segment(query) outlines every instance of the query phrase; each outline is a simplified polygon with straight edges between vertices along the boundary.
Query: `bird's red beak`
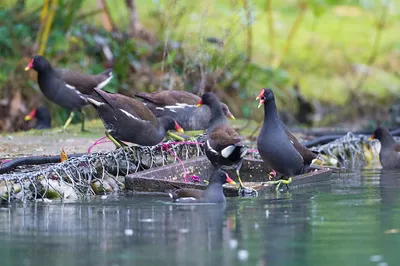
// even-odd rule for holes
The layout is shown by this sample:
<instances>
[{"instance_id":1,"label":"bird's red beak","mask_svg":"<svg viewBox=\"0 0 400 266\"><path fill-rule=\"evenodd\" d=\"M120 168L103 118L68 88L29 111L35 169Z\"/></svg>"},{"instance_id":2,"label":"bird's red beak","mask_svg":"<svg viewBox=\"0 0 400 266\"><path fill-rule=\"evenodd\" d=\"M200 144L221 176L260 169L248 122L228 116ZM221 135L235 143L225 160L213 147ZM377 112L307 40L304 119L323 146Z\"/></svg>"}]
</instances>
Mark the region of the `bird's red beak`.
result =
<instances>
[{"instance_id":1,"label":"bird's red beak","mask_svg":"<svg viewBox=\"0 0 400 266\"><path fill-rule=\"evenodd\" d=\"M28 121L32 120L35 116L37 110L36 109L35 107L29 114L25 116L24 120L27 121Z\"/></svg>"},{"instance_id":2,"label":"bird's red beak","mask_svg":"<svg viewBox=\"0 0 400 266\"><path fill-rule=\"evenodd\" d=\"M375 134L373 133L369 138L368 140L370 141L375 139Z\"/></svg>"},{"instance_id":3,"label":"bird's red beak","mask_svg":"<svg viewBox=\"0 0 400 266\"><path fill-rule=\"evenodd\" d=\"M259 105L258 103L258 107L259 109L264 102L266 100L261 98L264 96L264 89L262 89L260 93L257 97L256 100L260 100Z\"/></svg>"},{"instance_id":4,"label":"bird's red beak","mask_svg":"<svg viewBox=\"0 0 400 266\"><path fill-rule=\"evenodd\" d=\"M226 182L230 184L235 185L236 184L235 181L232 180L226 172Z\"/></svg>"},{"instance_id":5,"label":"bird's red beak","mask_svg":"<svg viewBox=\"0 0 400 266\"><path fill-rule=\"evenodd\" d=\"M35 59L31 58L28 64L25 68L25 71L27 71L33 68L33 64L34 60Z\"/></svg>"},{"instance_id":6,"label":"bird's red beak","mask_svg":"<svg viewBox=\"0 0 400 266\"><path fill-rule=\"evenodd\" d=\"M182 127L175 121L175 129L177 132L184 133L184 131Z\"/></svg>"},{"instance_id":7,"label":"bird's red beak","mask_svg":"<svg viewBox=\"0 0 400 266\"><path fill-rule=\"evenodd\" d=\"M202 105L203 103L201 99L197 104L196 107L198 107Z\"/></svg>"}]
</instances>

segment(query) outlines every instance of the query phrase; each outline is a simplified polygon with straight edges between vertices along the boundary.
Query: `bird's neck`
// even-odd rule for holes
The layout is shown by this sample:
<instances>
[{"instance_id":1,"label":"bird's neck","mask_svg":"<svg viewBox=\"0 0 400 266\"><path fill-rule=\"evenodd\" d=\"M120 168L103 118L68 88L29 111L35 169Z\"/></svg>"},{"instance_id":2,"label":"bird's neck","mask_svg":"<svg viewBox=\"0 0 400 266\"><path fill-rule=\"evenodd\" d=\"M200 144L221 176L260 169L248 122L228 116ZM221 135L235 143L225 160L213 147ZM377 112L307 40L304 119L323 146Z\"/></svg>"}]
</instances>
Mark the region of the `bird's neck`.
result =
<instances>
[{"instance_id":1,"label":"bird's neck","mask_svg":"<svg viewBox=\"0 0 400 266\"><path fill-rule=\"evenodd\" d=\"M279 117L275 102L274 100L271 100L264 104L264 121L279 120Z\"/></svg>"},{"instance_id":2,"label":"bird's neck","mask_svg":"<svg viewBox=\"0 0 400 266\"><path fill-rule=\"evenodd\" d=\"M382 136L382 138L380 140L382 146L390 146L396 144L396 142L393 137L389 134Z\"/></svg>"},{"instance_id":3,"label":"bird's neck","mask_svg":"<svg viewBox=\"0 0 400 266\"><path fill-rule=\"evenodd\" d=\"M219 104L218 105L214 104L215 105L210 106L211 113L211 117L210 124L208 131L210 132L217 126L221 124L229 123L221 108Z\"/></svg>"}]
</instances>

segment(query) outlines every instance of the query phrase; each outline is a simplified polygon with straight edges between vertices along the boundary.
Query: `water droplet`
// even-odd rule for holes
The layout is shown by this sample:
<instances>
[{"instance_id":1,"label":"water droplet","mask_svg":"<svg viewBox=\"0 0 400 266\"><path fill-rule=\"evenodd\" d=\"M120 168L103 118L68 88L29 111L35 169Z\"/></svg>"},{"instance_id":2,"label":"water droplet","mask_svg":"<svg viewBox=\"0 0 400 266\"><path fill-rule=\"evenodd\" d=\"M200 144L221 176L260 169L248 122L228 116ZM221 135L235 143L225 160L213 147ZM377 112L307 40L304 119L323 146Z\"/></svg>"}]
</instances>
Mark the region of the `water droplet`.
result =
<instances>
[{"instance_id":1,"label":"water droplet","mask_svg":"<svg viewBox=\"0 0 400 266\"><path fill-rule=\"evenodd\" d=\"M236 249L238 245L238 241L235 239L231 239L229 242L229 247L232 249Z\"/></svg>"},{"instance_id":2,"label":"water droplet","mask_svg":"<svg viewBox=\"0 0 400 266\"><path fill-rule=\"evenodd\" d=\"M107 199L107 196L106 195L102 195L101 198L103 200Z\"/></svg>"},{"instance_id":3,"label":"water droplet","mask_svg":"<svg viewBox=\"0 0 400 266\"><path fill-rule=\"evenodd\" d=\"M185 234L189 232L189 229L185 228L181 229L180 228L179 233Z\"/></svg>"},{"instance_id":4,"label":"water droplet","mask_svg":"<svg viewBox=\"0 0 400 266\"><path fill-rule=\"evenodd\" d=\"M132 236L133 234L133 230L131 229L125 229L124 234L127 236Z\"/></svg>"},{"instance_id":5,"label":"water droplet","mask_svg":"<svg viewBox=\"0 0 400 266\"><path fill-rule=\"evenodd\" d=\"M379 266L388 266L388 263L386 262L380 262L376 265Z\"/></svg>"},{"instance_id":6,"label":"water droplet","mask_svg":"<svg viewBox=\"0 0 400 266\"><path fill-rule=\"evenodd\" d=\"M374 255L370 256L369 260L372 262L378 262L383 260L383 256L381 255Z\"/></svg>"},{"instance_id":7,"label":"water droplet","mask_svg":"<svg viewBox=\"0 0 400 266\"><path fill-rule=\"evenodd\" d=\"M269 210L266 210L266 217L268 220L269 216L269 212L270 214Z\"/></svg>"},{"instance_id":8,"label":"water droplet","mask_svg":"<svg viewBox=\"0 0 400 266\"><path fill-rule=\"evenodd\" d=\"M238 253L238 259L242 261L244 261L248 260L249 252L246 250L239 250Z\"/></svg>"},{"instance_id":9,"label":"water droplet","mask_svg":"<svg viewBox=\"0 0 400 266\"><path fill-rule=\"evenodd\" d=\"M259 228L259 224L257 223L254 224L254 229L258 229Z\"/></svg>"}]
</instances>

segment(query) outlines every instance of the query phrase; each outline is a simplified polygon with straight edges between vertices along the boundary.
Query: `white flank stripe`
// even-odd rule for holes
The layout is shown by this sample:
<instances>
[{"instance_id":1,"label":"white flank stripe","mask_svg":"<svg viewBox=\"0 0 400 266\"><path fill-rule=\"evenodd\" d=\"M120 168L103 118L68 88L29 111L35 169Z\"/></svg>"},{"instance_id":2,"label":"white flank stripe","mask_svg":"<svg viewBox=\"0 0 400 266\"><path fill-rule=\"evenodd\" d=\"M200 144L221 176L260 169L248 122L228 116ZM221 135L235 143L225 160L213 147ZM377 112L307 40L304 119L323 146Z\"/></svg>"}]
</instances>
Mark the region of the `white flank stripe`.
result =
<instances>
[{"instance_id":1,"label":"white flank stripe","mask_svg":"<svg viewBox=\"0 0 400 266\"><path fill-rule=\"evenodd\" d=\"M163 111L165 109L161 107L156 107L156 110L160 110ZM146 105L147 107L147 104Z\"/></svg>"},{"instance_id":2,"label":"white flank stripe","mask_svg":"<svg viewBox=\"0 0 400 266\"><path fill-rule=\"evenodd\" d=\"M176 200L177 202L181 201L185 201L190 200L196 201L197 199L193 197L184 197L180 198Z\"/></svg>"},{"instance_id":3,"label":"white flank stripe","mask_svg":"<svg viewBox=\"0 0 400 266\"><path fill-rule=\"evenodd\" d=\"M248 153L248 149L244 147L240 155L240 158L246 157L244 156Z\"/></svg>"},{"instance_id":4,"label":"white flank stripe","mask_svg":"<svg viewBox=\"0 0 400 266\"><path fill-rule=\"evenodd\" d=\"M112 72L108 75L110 76L102 82L98 84L95 88L97 89L101 89L110 82L110 81L113 77Z\"/></svg>"},{"instance_id":5,"label":"white flank stripe","mask_svg":"<svg viewBox=\"0 0 400 266\"><path fill-rule=\"evenodd\" d=\"M105 103L99 102L91 98L86 98L89 102L96 106L100 106L104 104Z\"/></svg>"},{"instance_id":6,"label":"white flank stripe","mask_svg":"<svg viewBox=\"0 0 400 266\"><path fill-rule=\"evenodd\" d=\"M232 145L230 146L229 146L225 148L221 151L221 155L225 158L227 158L231 155L234 150L235 150L236 146Z\"/></svg>"},{"instance_id":7,"label":"white flank stripe","mask_svg":"<svg viewBox=\"0 0 400 266\"><path fill-rule=\"evenodd\" d=\"M188 107L194 107L194 105L191 105L183 103L178 103L175 105L169 105L165 106L165 108L170 109L182 109Z\"/></svg>"},{"instance_id":8,"label":"white flank stripe","mask_svg":"<svg viewBox=\"0 0 400 266\"><path fill-rule=\"evenodd\" d=\"M168 193L169 196L172 200L173 198L173 197L172 193Z\"/></svg>"},{"instance_id":9,"label":"white flank stripe","mask_svg":"<svg viewBox=\"0 0 400 266\"><path fill-rule=\"evenodd\" d=\"M73 86L66 83L66 87L74 91L79 95L82 95L82 93L77 90L76 87Z\"/></svg>"},{"instance_id":10,"label":"white flank stripe","mask_svg":"<svg viewBox=\"0 0 400 266\"><path fill-rule=\"evenodd\" d=\"M124 110L119 108L119 110L125 114L127 116L136 120L140 120L139 121L141 120L128 112Z\"/></svg>"},{"instance_id":11,"label":"white flank stripe","mask_svg":"<svg viewBox=\"0 0 400 266\"><path fill-rule=\"evenodd\" d=\"M209 140L207 140L207 143L206 141L208 149L213 153L217 155L220 154L210 146Z\"/></svg>"}]
</instances>

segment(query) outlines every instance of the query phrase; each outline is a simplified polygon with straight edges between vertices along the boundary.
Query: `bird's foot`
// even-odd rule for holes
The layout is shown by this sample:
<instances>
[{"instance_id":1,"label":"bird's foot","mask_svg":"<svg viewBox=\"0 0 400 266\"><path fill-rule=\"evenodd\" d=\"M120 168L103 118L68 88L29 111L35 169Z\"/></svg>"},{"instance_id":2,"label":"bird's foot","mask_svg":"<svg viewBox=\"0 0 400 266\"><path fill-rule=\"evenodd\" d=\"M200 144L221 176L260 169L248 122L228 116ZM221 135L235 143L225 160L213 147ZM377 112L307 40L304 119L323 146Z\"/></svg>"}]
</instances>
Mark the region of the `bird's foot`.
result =
<instances>
[{"instance_id":1,"label":"bird's foot","mask_svg":"<svg viewBox=\"0 0 400 266\"><path fill-rule=\"evenodd\" d=\"M271 180L273 180L276 176L277 175L275 170L271 170L271 171L268 175L268 179Z\"/></svg>"},{"instance_id":2,"label":"bird's foot","mask_svg":"<svg viewBox=\"0 0 400 266\"><path fill-rule=\"evenodd\" d=\"M279 189L282 184L286 185L286 186L289 191L289 187L288 185L292 182L292 178L291 177L287 180L282 179L275 181L269 181L263 184L272 185L276 185L275 191L279 191Z\"/></svg>"}]
</instances>

